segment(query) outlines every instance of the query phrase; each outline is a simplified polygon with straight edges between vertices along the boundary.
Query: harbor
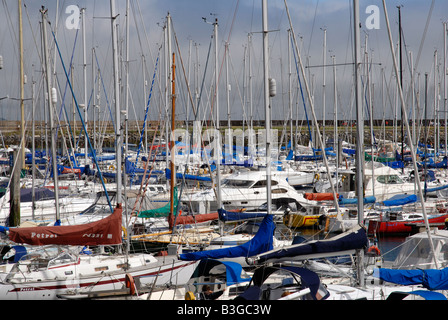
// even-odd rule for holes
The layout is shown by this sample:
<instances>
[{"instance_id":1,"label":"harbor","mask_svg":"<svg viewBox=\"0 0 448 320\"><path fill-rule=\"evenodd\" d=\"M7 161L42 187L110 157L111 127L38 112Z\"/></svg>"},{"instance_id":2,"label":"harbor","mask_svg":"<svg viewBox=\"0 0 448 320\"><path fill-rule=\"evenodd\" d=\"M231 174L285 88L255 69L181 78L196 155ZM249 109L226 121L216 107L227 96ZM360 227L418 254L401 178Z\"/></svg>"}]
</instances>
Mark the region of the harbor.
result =
<instances>
[{"instance_id":1,"label":"harbor","mask_svg":"<svg viewBox=\"0 0 448 320\"><path fill-rule=\"evenodd\" d=\"M224 2L193 0L189 5L173 0L161 4L136 0L93 1L76 5L57 2L43 5L24 0L2 2L0 44L0 300L137 301L176 301L176 315L214 317L211 308L196 309L191 300L241 304L238 314L269 315L272 300L289 305L305 301L359 301L444 300L448 298L448 194L447 43L446 2L394 6L384 0L372 6L352 0L339 7L314 1L265 0ZM422 16L410 26L410 17L417 12ZM248 309L247 303L262 302Z\"/></svg>"}]
</instances>

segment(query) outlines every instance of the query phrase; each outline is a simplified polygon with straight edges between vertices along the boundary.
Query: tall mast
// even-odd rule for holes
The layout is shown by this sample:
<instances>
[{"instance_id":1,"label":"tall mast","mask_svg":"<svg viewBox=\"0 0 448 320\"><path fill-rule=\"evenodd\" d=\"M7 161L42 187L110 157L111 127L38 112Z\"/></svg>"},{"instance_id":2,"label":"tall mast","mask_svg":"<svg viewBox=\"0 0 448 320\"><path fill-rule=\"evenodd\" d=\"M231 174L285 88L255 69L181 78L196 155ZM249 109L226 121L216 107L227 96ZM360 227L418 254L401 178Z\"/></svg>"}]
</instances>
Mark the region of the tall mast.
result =
<instances>
[{"instance_id":1,"label":"tall mast","mask_svg":"<svg viewBox=\"0 0 448 320\"><path fill-rule=\"evenodd\" d=\"M252 66L251 53L252 39L252 35L250 32L248 35L248 74L249 106L249 110L250 116L249 127L248 144L249 142L248 149L249 151L250 149L250 157L253 157L255 155L254 150L255 150L254 145L254 136L252 133L254 129L253 124L253 111L252 78Z\"/></svg>"},{"instance_id":2,"label":"tall mast","mask_svg":"<svg viewBox=\"0 0 448 320\"><path fill-rule=\"evenodd\" d=\"M215 101L216 123L216 130L220 136L220 128L219 105L219 67L218 62L219 64L218 57L218 20L216 17L214 24L213 23L214 29L215 55ZM216 171L216 182L217 198L218 208L222 208L221 189L221 162L222 152L218 143L218 150L214 150L217 152Z\"/></svg>"},{"instance_id":3,"label":"tall mast","mask_svg":"<svg viewBox=\"0 0 448 320\"><path fill-rule=\"evenodd\" d=\"M229 79L229 44L227 41L225 44L225 50L226 72L226 91L227 113L227 125L228 129L227 136L227 144L226 142L227 147L226 158L227 156L231 162L232 160L232 156L231 156L233 151L232 146L233 145L232 141L231 122L230 101L230 91L231 89Z\"/></svg>"},{"instance_id":4,"label":"tall mast","mask_svg":"<svg viewBox=\"0 0 448 320\"><path fill-rule=\"evenodd\" d=\"M125 158L128 154L128 116L129 110L128 106L129 98L129 41L129 21L130 5L129 0L126 0L126 50L125 73L125 116L124 114L125 120ZM129 220L127 207L127 192L126 194L127 179L126 170L124 170L124 186L125 204L124 209L126 220L126 224L125 224L127 232L128 238L126 242L126 254L128 254L130 250L129 227Z\"/></svg>"},{"instance_id":5,"label":"tall mast","mask_svg":"<svg viewBox=\"0 0 448 320\"><path fill-rule=\"evenodd\" d=\"M48 11L42 7L41 11L42 19L43 44L44 58L44 67L47 85L48 99L48 107L50 127L51 146L52 158L53 175L55 199L56 219L58 222L60 219L59 201L58 174L57 166L56 147L56 143L55 139L56 135L56 128L54 124L53 117L53 105L56 101L56 91L51 85L51 74L50 70L48 66L49 62L48 58L47 39L47 19L46 15Z\"/></svg>"},{"instance_id":6,"label":"tall mast","mask_svg":"<svg viewBox=\"0 0 448 320\"><path fill-rule=\"evenodd\" d=\"M19 27L19 36L20 66L20 99L21 121L21 141L20 153L22 166L20 167L25 168L25 125L24 102L24 79L25 81L24 75L23 52L23 38L22 15L22 1L18 0Z\"/></svg>"},{"instance_id":7,"label":"tall mast","mask_svg":"<svg viewBox=\"0 0 448 320\"><path fill-rule=\"evenodd\" d=\"M169 229L173 230L174 204L175 198L174 200L175 182L176 184L175 177L176 177L175 172L175 143L174 139L175 121L175 104L176 100L175 95L175 55L173 51L172 56L172 77L171 81L172 95L171 99L172 105L171 131L170 140L171 149L170 154L171 159L170 164L171 175L170 194L170 209L168 221L169 225Z\"/></svg>"},{"instance_id":8,"label":"tall mast","mask_svg":"<svg viewBox=\"0 0 448 320\"><path fill-rule=\"evenodd\" d=\"M295 143L294 145L293 124L293 113L292 92L292 74L291 47L291 31L292 30L288 29L288 98L290 117L290 138L292 154L293 160L294 158L294 149Z\"/></svg>"},{"instance_id":9,"label":"tall mast","mask_svg":"<svg viewBox=\"0 0 448 320\"><path fill-rule=\"evenodd\" d=\"M356 114L357 125L356 126L356 134L357 138L356 143L357 144L355 157L356 159L356 191L358 202L357 206L358 214L358 222L363 224L364 214L364 194L363 190L364 170L364 163L363 159L364 147L364 137L363 133L364 129L364 122L362 110L362 99L361 95L362 85L360 75L361 77L361 63L360 40L359 0L353 0L354 26L354 53L355 63L354 67L355 79L355 92ZM362 250L357 250L358 262L357 266L358 270L358 280L360 285L364 287L364 278L362 266L363 252Z\"/></svg>"},{"instance_id":10,"label":"tall mast","mask_svg":"<svg viewBox=\"0 0 448 320\"><path fill-rule=\"evenodd\" d=\"M448 96L447 89L448 91L447 84L447 78L448 74L447 63L447 22L443 22L443 46L444 44L443 53L443 62L444 64L443 73L444 101L444 116L445 138L445 156L447 156L448 155L447 150L448 138L447 133L447 98L448 100L447 94Z\"/></svg>"},{"instance_id":11,"label":"tall mast","mask_svg":"<svg viewBox=\"0 0 448 320\"><path fill-rule=\"evenodd\" d=\"M398 10L399 18L399 61L400 67L399 65L400 70L399 74L400 78L400 84L401 88L399 89L403 90L403 73L402 52L402 36L401 15L401 6L397 6ZM401 155L402 161L404 164L404 125L403 112L403 108L401 108ZM404 174L404 166L403 164L402 171Z\"/></svg>"},{"instance_id":12,"label":"tall mast","mask_svg":"<svg viewBox=\"0 0 448 320\"><path fill-rule=\"evenodd\" d=\"M85 134L84 142L85 140L84 146L85 156L84 154L85 161L85 165L87 165L88 153L88 134L87 127L88 129L87 110L87 73L86 66L87 68L86 51L86 39L85 12L85 8L81 8L82 21L82 25L83 55L83 81L84 81L83 85L84 111Z\"/></svg>"},{"instance_id":13,"label":"tall mast","mask_svg":"<svg viewBox=\"0 0 448 320\"><path fill-rule=\"evenodd\" d=\"M325 124L326 114L325 116L326 110L326 41L326 36L327 32L326 28L323 28L324 35L323 44L323 64L322 62L323 68L323 80L322 107L322 117L323 137L323 141L324 145L322 149L322 153L324 150L326 142Z\"/></svg>"},{"instance_id":14,"label":"tall mast","mask_svg":"<svg viewBox=\"0 0 448 320\"><path fill-rule=\"evenodd\" d=\"M319 145L323 150L323 145L322 138L317 120L316 114L314 108L314 101L308 80L306 76L305 77L305 72L296 38L294 35L294 30L286 0L284 0L286 11L288 18L289 24L293 37L294 47L297 54L297 58L300 69L300 71L303 76L304 85L305 87L313 119L313 125L319 130L316 130L316 139ZM334 196L335 196L333 202L337 212L338 218L341 219L338 201L336 196L334 182L329 175L330 188ZM328 163L328 161L324 151L322 152L323 158L323 162L325 166L328 176L331 172ZM345 228L343 223L341 227Z\"/></svg>"},{"instance_id":15,"label":"tall mast","mask_svg":"<svg viewBox=\"0 0 448 320\"><path fill-rule=\"evenodd\" d=\"M432 240L426 209L425 203L423 195L422 186L420 182L420 178L418 174L415 174L416 184L418 187L418 196L420 199L422 206L422 212L424 217L424 221L428 237L436 268L438 268L438 264L437 260L435 256L434 244ZM395 74L398 80L399 72L397 62L395 56L392 38L390 28L386 5L385 0L382 0L385 16L389 40L392 59L394 64ZM404 118L404 122L406 125L407 134L409 141L409 145L411 153L414 172L418 173L418 169L416 160L416 156L414 152L414 147L411 140L411 135L408 122L407 121L407 113L403 111ZM401 103L403 109L405 108L404 97L400 84L398 84Z\"/></svg>"},{"instance_id":16,"label":"tall mast","mask_svg":"<svg viewBox=\"0 0 448 320\"><path fill-rule=\"evenodd\" d=\"M114 89L115 111L115 119L116 123L115 128L116 142L115 140L116 156L116 173L117 195L116 193L117 201L117 205L122 203L122 196L121 192L122 188L122 172L121 168L122 160L122 153L121 146L122 148L121 125L120 94L119 86L118 65L119 67L118 58L118 44L117 33L118 25L116 20L118 16L116 13L115 2L114 0L110 0L111 29L112 35L113 62L114 82Z\"/></svg>"},{"instance_id":17,"label":"tall mast","mask_svg":"<svg viewBox=\"0 0 448 320\"><path fill-rule=\"evenodd\" d=\"M265 113L266 147L266 176L267 184L266 182L267 196L267 213L270 214L271 212L271 125L270 121L271 109L269 87L269 64L268 47L269 43L268 38L268 25L267 4L267 0L262 0L262 22L263 44L263 58L264 66L263 64L264 84L264 99Z\"/></svg>"}]
</instances>

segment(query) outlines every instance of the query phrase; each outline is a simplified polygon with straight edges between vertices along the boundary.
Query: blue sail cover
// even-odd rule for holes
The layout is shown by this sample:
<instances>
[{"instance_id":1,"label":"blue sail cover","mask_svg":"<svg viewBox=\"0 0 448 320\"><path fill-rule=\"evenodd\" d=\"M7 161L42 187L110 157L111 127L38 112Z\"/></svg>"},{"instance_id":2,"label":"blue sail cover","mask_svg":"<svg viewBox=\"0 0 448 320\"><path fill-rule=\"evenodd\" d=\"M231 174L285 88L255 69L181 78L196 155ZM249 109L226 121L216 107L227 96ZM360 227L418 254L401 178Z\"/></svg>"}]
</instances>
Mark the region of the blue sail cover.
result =
<instances>
[{"instance_id":1,"label":"blue sail cover","mask_svg":"<svg viewBox=\"0 0 448 320\"><path fill-rule=\"evenodd\" d=\"M176 179L181 180L186 179L184 180L202 181L207 182L211 182L211 178L206 176L201 176L188 174L176 173ZM169 169L165 169L165 175L167 179L171 179L171 170Z\"/></svg>"},{"instance_id":2,"label":"blue sail cover","mask_svg":"<svg viewBox=\"0 0 448 320\"><path fill-rule=\"evenodd\" d=\"M251 278L242 277L242 273L243 269L240 263L229 261L222 261L211 259L202 259L199 263L191 277L192 278L203 276L205 277L210 276L213 269L217 266L221 265L226 268L226 277L225 281L227 286L244 282L248 282Z\"/></svg>"},{"instance_id":3,"label":"blue sail cover","mask_svg":"<svg viewBox=\"0 0 448 320\"><path fill-rule=\"evenodd\" d=\"M258 255L254 261L256 263L263 263L269 260L276 259L293 258L295 257L316 254L320 254L335 253L335 255L343 251L366 248L368 241L365 228L358 225L357 227L330 239L320 240L316 240L280 248L263 254Z\"/></svg>"},{"instance_id":4,"label":"blue sail cover","mask_svg":"<svg viewBox=\"0 0 448 320\"><path fill-rule=\"evenodd\" d=\"M250 219L259 218L263 218L267 215L269 215L265 212L247 212L231 211L227 211L223 209L218 209L219 219L222 221L236 221Z\"/></svg>"},{"instance_id":5,"label":"blue sail cover","mask_svg":"<svg viewBox=\"0 0 448 320\"><path fill-rule=\"evenodd\" d=\"M397 284L404 285L421 285L425 288L429 290L448 290L448 267L440 270L436 269L428 269L424 270L418 269L403 270L382 268L378 268L374 269L373 276L385 281Z\"/></svg>"},{"instance_id":6,"label":"blue sail cover","mask_svg":"<svg viewBox=\"0 0 448 320\"><path fill-rule=\"evenodd\" d=\"M418 199L416 195L395 195L389 199L382 202L384 206L399 206L407 204L416 202Z\"/></svg>"},{"instance_id":7,"label":"blue sail cover","mask_svg":"<svg viewBox=\"0 0 448 320\"><path fill-rule=\"evenodd\" d=\"M401 292L399 291L393 292L388 296L387 300L402 300L408 296L412 295L413 296L418 296L426 300L447 300L447 298L441 293L432 291L422 290L414 290L416 291L406 292Z\"/></svg>"},{"instance_id":8,"label":"blue sail cover","mask_svg":"<svg viewBox=\"0 0 448 320\"><path fill-rule=\"evenodd\" d=\"M219 249L202 251L180 254L179 257L181 260L192 261L200 260L208 258L213 259L243 257L247 257L259 254L273 249L273 237L275 226L272 215L267 215L261 223L258 231L252 239L242 245Z\"/></svg>"},{"instance_id":9,"label":"blue sail cover","mask_svg":"<svg viewBox=\"0 0 448 320\"><path fill-rule=\"evenodd\" d=\"M339 201L340 204L343 205L352 204L356 204L358 203L358 199L356 198L347 198L347 199L340 196ZM364 204L371 203L375 203L377 197L371 196L367 197L364 197L364 201L363 202Z\"/></svg>"},{"instance_id":10,"label":"blue sail cover","mask_svg":"<svg viewBox=\"0 0 448 320\"><path fill-rule=\"evenodd\" d=\"M448 185L444 185L442 186L431 188L426 188L425 192L432 192L439 191L445 189L447 189L448 187Z\"/></svg>"}]
</instances>

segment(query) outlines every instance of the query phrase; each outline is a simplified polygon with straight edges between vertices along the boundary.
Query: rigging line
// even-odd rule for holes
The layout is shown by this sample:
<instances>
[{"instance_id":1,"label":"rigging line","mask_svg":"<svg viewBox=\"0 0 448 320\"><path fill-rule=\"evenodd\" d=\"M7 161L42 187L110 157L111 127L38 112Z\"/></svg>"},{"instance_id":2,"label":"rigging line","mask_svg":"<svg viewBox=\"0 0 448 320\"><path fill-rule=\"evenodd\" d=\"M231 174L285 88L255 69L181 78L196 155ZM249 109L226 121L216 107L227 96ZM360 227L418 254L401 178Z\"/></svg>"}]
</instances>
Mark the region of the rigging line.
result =
<instances>
[{"instance_id":1,"label":"rigging line","mask_svg":"<svg viewBox=\"0 0 448 320\"><path fill-rule=\"evenodd\" d=\"M114 118L111 111L110 104L108 99L106 90L102 75L97 56L96 51L98 50L95 50L95 57L99 74L99 76L101 80L102 87L105 95L106 102L111 118L113 126L114 132L115 130L115 125Z\"/></svg>"},{"instance_id":2,"label":"rigging line","mask_svg":"<svg viewBox=\"0 0 448 320\"><path fill-rule=\"evenodd\" d=\"M151 60L153 65L155 65L153 54L151 50L150 42L148 36L144 22L144 21L141 10L139 1L138 0L136 1L139 13L140 21L140 22L143 27L143 31L148 48L149 54ZM131 3L132 10L136 24L137 33L141 50L144 52L142 41L140 37L140 34L139 29L137 25L137 16L135 12L134 2L132 0ZM158 85L159 93L163 94L163 90L162 90L160 81L157 82ZM146 72L146 62L145 65L143 72ZM162 108L162 107L159 103L159 112ZM163 40L163 34L162 32L161 37ZM162 42L162 40L159 41Z\"/></svg>"},{"instance_id":3,"label":"rigging line","mask_svg":"<svg viewBox=\"0 0 448 320\"><path fill-rule=\"evenodd\" d=\"M180 53L180 47L178 41L177 34L174 28L174 24L172 20L171 22L172 28L176 45L177 49L179 53L180 61L184 76L185 81L187 84L187 90L189 99L193 109L193 113L196 119L196 115L197 111L194 104L190 88L190 84L189 84L187 79L184 65L182 57Z\"/></svg>"},{"instance_id":4,"label":"rigging line","mask_svg":"<svg viewBox=\"0 0 448 320\"><path fill-rule=\"evenodd\" d=\"M143 126L141 131L139 145L136 158L136 161L133 167L131 174L132 174L130 184L131 187L134 181L136 168L138 161L138 159L141 149L143 137L146 129L146 125L147 117L151 100L154 83L157 72L157 67L158 65L161 46L159 48L159 53L156 62L151 85L147 103L146 107L145 118L144 116Z\"/></svg>"},{"instance_id":5,"label":"rigging line","mask_svg":"<svg viewBox=\"0 0 448 320\"><path fill-rule=\"evenodd\" d=\"M70 81L68 75L65 65L63 61L62 55L57 41L55 35L53 31L51 31L54 39L56 48L58 52L61 63L63 67L66 78L71 90L74 101L85 133L86 133L87 140L90 147L92 151L94 150L85 125L79 106ZM113 212L113 208L106 188L100 167L99 167L95 152L92 152L93 159L97 168L100 178L102 184L104 189L105 193L111 212ZM56 161L56 159L53 160Z\"/></svg>"},{"instance_id":6,"label":"rigging line","mask_svg":"<svg viewBox=\"0 0 448 320\"><path fill-rule=\"evenodd\" d=\"M307 55L309 56L312 40L313 34L315 23L317 12L318 7L319 3L319 0L317 0L314 14L312 26L311 31L309 45Z\"/></svg>"},{"instance_id":7,"label":"rigging line","mask_svg":"<svg viewBox=\"0 0 448 320\"><path fill-rule=\"evenodd\" d=\"M304 106L304 108L308 130L310 136L310 140L311 144L313 142L312 137L311 130L309 122L310 122L308 117L305 99L304 97L303 90L300 77L300 73L298 68L297 61L296 53L294 48L293 46L293 50L290 50L293 52L295 63L297 75L299 83L300 90L302 99L302 102ZM315 155L315 148L312 148L313 152L313 155ZM291 38L291 43L292 41L292 36ZM290 44L293 45L293 43Z\"/></svg>"},{"instance_id":8,"label":"rigging line","mask_svg":"<svg viewBox=\"0 0 448 320\"><path fill-rule=\"evenodd\" d=\"M64 94L63 94L61 106L58 118L60 119L61 117L62 110L66 111L65 112L66 118L69 119L65 106L65 100L68 84L66 82L65 87ZM76 46L78 34L78 28L75 35L75 37L73 47L72 54L70 62L70 66L69 77L70 77L72 69L73 64L73 60ZM69 128L70 137L73 138L74 132L72 135L72 130L71 126L70 121L67 121ZM60 87L58 78L57 76L55 82L58 82L58 86ZM57 138L57 132L56 134L56 140Z\"/></svg>"},{"instance_id":9,"label":"rigging line","mask_svg":"<svg viewBox=\"0 0 448 320\"><path fill-rule=\"evenodd\" d=\"M34 32L34 30L31 24L30 18L28 12L26 4L24 3L25 12L27 16L27 18L30 28L32 36L36 49L37 54L39 58L39 61L43 64L42 62L43 60L41 56L41 53L37 44L36 39Z\"/></svg>"}]
</instances>

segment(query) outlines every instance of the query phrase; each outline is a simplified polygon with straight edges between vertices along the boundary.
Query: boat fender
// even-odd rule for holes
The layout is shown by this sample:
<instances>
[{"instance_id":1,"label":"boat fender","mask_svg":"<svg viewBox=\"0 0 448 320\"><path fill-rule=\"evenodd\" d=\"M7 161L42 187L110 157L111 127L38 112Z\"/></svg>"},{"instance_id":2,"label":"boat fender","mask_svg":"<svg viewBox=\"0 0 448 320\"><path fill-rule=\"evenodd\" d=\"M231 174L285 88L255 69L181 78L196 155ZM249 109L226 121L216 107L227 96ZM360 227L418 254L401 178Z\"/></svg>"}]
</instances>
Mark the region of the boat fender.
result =
<instances>
[{"instance_id":1,"label":"boat fender","mask_svg":"<svg viewBox=\"0 0 448 320\"><path fill-rule=\"evenodd\" d=\"M185 294L185 300L194 300L196 299L194 293L191 291L187 291Z\"/></svg>"},{"instance_id":2,"label":"boat fender","mask_svg":"<svg viewBox=\"0 0 448 320\"><path fill-rule=\"evenodd\" d=\"M133 277L128 273L126 273L125 278L125 282L126 288L129 288L130 290L130 295L135 295L136 291L135 289L135 285Z\"/></svg>"},{"instance_id":3,"label":"boat fender","mask_svg":"<svg viewBox=\"0 0 448 320\"><path fill-rule=\"evenodd\" d=\"M373 253L377 255L380 255L381 254L379 248L375 245L373 245L369 247L368 252L369 253Z\"/></svg>"}]
</instances>

